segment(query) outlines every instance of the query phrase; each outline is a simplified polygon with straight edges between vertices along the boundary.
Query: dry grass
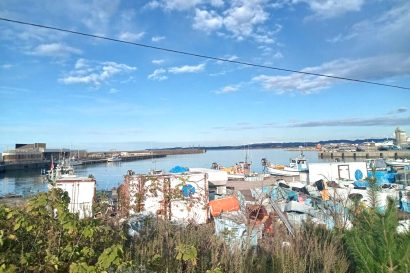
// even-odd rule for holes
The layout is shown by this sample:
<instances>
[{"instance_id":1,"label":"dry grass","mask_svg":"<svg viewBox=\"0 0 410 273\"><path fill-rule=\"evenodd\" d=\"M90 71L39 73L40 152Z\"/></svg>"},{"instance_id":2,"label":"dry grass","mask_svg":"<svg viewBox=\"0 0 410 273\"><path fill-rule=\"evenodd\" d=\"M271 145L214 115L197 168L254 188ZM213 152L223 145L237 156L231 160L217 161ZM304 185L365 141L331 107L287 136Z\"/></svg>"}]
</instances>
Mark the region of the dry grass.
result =
<instances>
[{"instance_id":1,"label":"dry grass","mask_svg":"<svg viewBox=\"0 0 410 273\"><path fill-rule=\"evenodd\" d=\"M263 239L259 247L246 250L241 250L231 246L218 237L214 235L214 228L212 224L197 226L192 224L185 227L177 226L161 221L153 221L147 225L140 237L133 240L129 246L131 259L147 272L205 272L212 269L219 268L226 273L230 272L234 273L263 272L299 273L304 272L343 273L348 271L349 262L342 246L342 242L340 237L324 230L308 226L297 233L295 237L290 237L279 233L274 237L267 237ZM176 259L177 253L176 247L181 243L194 246L197 251L196 265L189 262L182 262Z\"/></svg>"}]
</instances>

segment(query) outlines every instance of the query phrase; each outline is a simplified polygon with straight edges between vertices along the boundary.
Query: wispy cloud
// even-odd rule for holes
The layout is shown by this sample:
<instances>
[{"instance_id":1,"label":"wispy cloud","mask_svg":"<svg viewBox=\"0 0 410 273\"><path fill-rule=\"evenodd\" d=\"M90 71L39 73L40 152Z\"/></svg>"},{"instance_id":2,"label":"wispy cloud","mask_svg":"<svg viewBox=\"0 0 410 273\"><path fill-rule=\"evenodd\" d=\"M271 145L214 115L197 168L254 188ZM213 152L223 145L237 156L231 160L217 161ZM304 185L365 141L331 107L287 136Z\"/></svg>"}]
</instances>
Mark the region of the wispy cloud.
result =
<instances>
[{"instance_id":1,"label":"wispy cloud","mask_svg":"<svg viewBox=\"0 0 410 273\"><path fill-rule=\"evenodd\" d=\"M156 65L160 65L164 63L166 61L163 59L155 59L151 61L152 63Z\"/></svg>"},{"instance_id":2,"label":"wispy cloud","mask_svg":"<svg viewBox=\"0 0 410 273\"><path fill-rule=\"evenodd\" d=\"M82 4L71 5L74 6L78 14L79 11L82 16L78 17L83 19L80 20L84 25L95 33L106 34L112 26L111 27L112 20L110 19L114 18L114 15L117 14L120 6L120 0L100 0L102 1L80 2Z\"/></svg>"},{"instance_id":3,"label":"wispy cloud","mask_svg":"<svg viewBox=\"0 0 410 273\"><path fill-rule=\"evenodd\" d=\"M224 94L236 92L240 89L241 85L239 84L235 84L237 85L229 85L225 86L222 88L214 92L217 94Z\"/></svg>"},{"instance_id":4,"label":"wispy cloud","mask_svg":"<svg viewBox=\"0 0 410 273\"><path fill-rule=\"evenodd\" d=\"M161 8L167 10L175 10L180 11L190 9L204 1L201 0L155 0L148 2L145 6L145 8L155 9L156 8Z\"/></svg>"},{"instance_id":5,"label":"wispy cloud","mask_svg":"<svg viewBox=\"0 0 410 273\"><path fill-rule=\"evenodd\" d=\"M193 65L188 65L178 66L167 68L161 68L155 69L152 73L148 75L147 79L161 81L168 79L167 73L168 74L179 74L194 73L198 73L203 71L205 67L205 63L201 63L203 64ZM156 62L155 64L161 64L163 60L155 60L151 62L157 61Z\"/></svg>"},{"instance_id":6,"label":"wispy cloud","mask_svg":"<svg viewBox=\"0 0 410 273\"><path fill-rule=\"evenodd\" d=\"M290 124L286 127L344 127L351 126L355 127L370 126L389 126L406 125L410 125L410 117L377 117L373 118L354 118L342 119L326 120L312 121L302 122Z\"/></svg>"},{"instance_id":7,"label":"wispy cloud","mask_svg":"<svg viewBox=\"0 0 410 273\"><path fill-rule=\"evenodd\" d=\"M153 36L151 39L152 42L159 42L165 39L165 36Z\"/></svg>"},{"instance_id":8,"label":"wispy cloud","mask_svg":"<svg viewBox=\"0 0 410 273\"><path fill-rule=\"evenodd\" d=\"M235 55L226 55L222 57L221 58L221 59L225 59L230 61L234 61L239 59L239 57ZM226 62L222 61L216 61L217 64L226 64Z\"/></svg>"},{"instance_id":9,"label":"wispy cloud","mask_svg":"<svg viewBox=\"0 0 410 273\"><path fill-rule=\"evenodd\" d=\"M360 11L366 0L351 0L345 1L323 0L293 0L292 3L295 4L299 3L303 3L307 4L312 11L313 11L315 16L319 18L330 18L339 16L344 14L348 12L355 12Z\"/></svg>"},{"instance_id":10,"label":"wispy cloud","mask_svg":"<svg viewBox=\"0 0 410 273\"><path fill-rule=\"evenodd\" d=\"M47 43L45 44L41 44L26 52L27 54L40 56L61 57L67 56L73 54L81 54L82 52L80 49L69 46L63 43Z\"/></svg>"},{"instance_id":11,"label":"wispy cloud","mask_svg":"<svg viewBox=\"0 0 410 273\"><path fill-rule=\"evenodd\" d=\"M168 69L168 72L173 74L192 73L198 73L203 71L205 67L205 63L200 63L202 64L194 65L186 65L178 67L172 67Z\"/></svg>"},{"instance_id":12,"label":"wispy cloud","mask_svg":"<svg viewBox=\"0 0 410 273\"><path fill-rule=\"evenodd\" d=\"M316 73L341 77L361 79L362 80L380 80L395 76L410 75L410 55L396 54L394 55L389 55L372 57L352 60L353 59L339 59L314 67L308 67L301 70L302 72ZM285 76L278 76L260 75L252 79L260 83L265 89L274 91L280 93L296 91L308 94L328 87L334 84L343 82L340 80L330 78L293 73Z\"/></svg>"},{"instance_id":13,"label":"wispy cloud","mask_svg":"<svg viewBox=\"0 0 410 273\"><path fill-rule=\"evenodd\" d=\"M387 113L388 115L399 114L405 113L409 110L408 109L407 107L400 107L396 109Z\"/></svg>"},{"instance_id":14,"label":"wispy cloud","mask_svg":"<svg viewBox=\"0 0 410 273\"><path fill-rule=\"evenodd\" d=\"M135 42L141 39L145 34L145 32L134 33L130 32L121 32L118 37L121 40L131 42Z\"/></svg>"},{"instance_id":15,"label":"wispy cloud","mask_svg":"<svg viewBox=\"0 0 410 273\"><path fill-rule=\"evenodd\" d=\"M151 80L155 80L160 81L166 80L168 77L165 75L163 75L167 72L164 68L154 69L153 73L149 74L147 78Z\"/></svg>"},{"instance_id":16,"label":"wispy cloud","mask_svg":"<svg viewBox=\"0 0 410 273\"><path fill-rule=\"evenodd\" d=\"M379 51L388 52L403 52L410 53L410 40L407 38L410 37L410 28L407 26L410 25L410 1L396 1L394 6L377 15L370 16L354 24L345 32L339 33L326 41L333 43L346 42L354 41L356 43L355 47L357 47L361 50L366 51L370 48L374 50L376 47Z\"/></svg>"},{"instance_id":17,"label":"wispy cloud","mask_svg":"<svg viewBox=\"0 0 410 273\"><path fill-rule=\"evenodd\" d=\"M60 82L66 84L89 84L98 85L102 84L116 75L131 72L136 70L136 68L128 65L114 62L91 62L83 59L79 59L76 63L74 69L68 73L68 75L59 79Z\"/></svg>"}]
</instances>

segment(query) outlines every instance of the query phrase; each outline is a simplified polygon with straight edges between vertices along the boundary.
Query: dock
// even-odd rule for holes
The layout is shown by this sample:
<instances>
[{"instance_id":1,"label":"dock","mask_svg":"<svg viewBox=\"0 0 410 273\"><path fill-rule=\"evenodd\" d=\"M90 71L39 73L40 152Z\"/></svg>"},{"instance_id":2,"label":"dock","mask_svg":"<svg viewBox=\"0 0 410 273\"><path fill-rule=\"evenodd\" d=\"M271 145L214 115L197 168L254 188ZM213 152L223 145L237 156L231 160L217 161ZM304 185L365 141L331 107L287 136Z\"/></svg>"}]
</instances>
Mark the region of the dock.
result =
<instances>
[{"instance_id":1,"label":"dock","mask_svg":"<svg viewBox=\"0 0 410 273\"><path fill-rule=\"evenodd\" d=\"M38 161L26 162L18 163L0 164L0 173L3 172L15 170L37 169L42 169L46 168L50 166L50 161L46 160L41 160L43 161Z\"/></svg>"},{"instance_id":2,"label":"dock","mask_svg":"<svg viewBox=\"0 0 410 273\"><path fill-rule=\"evenodd\" d=\"M392 158L396 159L401 158L410 158L410 150L391 150L387 151L319 151L318 153L318 157L322 159L334 159L338 158L342 159L347 158L360 159L383 158Z\"/></svg>"}]
</instances>

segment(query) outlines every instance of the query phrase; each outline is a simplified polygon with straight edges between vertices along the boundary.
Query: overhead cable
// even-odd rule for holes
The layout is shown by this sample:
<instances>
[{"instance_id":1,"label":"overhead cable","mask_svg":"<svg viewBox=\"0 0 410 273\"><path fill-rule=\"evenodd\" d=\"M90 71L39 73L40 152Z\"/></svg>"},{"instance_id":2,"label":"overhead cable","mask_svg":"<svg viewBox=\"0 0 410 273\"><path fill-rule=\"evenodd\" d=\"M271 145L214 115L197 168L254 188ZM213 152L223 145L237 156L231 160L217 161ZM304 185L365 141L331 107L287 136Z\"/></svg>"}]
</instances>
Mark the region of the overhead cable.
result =
<instances>
[{"instance_id":1,"label":"overhead cable","mask_svg":"<svg viewBox=\"0 0 410 273\"><path fill-rule=\"evenodd\" d=\"M196 53L173 49L128 41L123 40L100 35L91 34L83 32L66 29L27 22L11 19L0 17L0 21L2 21L24 25L51 30L73 34L78 35L121 43L152 49L157 50L179 54L201 58L230 63L260 68L294 73L313 76L356 82L367 84L382 86L401 89L410 90L410 87L406 87L397 85L394 85L377 82L358 79L339 76L316 73L271 66L258 64L253 63L244 61L234 60L217 57Z\"/></svg>"}]
</instances>

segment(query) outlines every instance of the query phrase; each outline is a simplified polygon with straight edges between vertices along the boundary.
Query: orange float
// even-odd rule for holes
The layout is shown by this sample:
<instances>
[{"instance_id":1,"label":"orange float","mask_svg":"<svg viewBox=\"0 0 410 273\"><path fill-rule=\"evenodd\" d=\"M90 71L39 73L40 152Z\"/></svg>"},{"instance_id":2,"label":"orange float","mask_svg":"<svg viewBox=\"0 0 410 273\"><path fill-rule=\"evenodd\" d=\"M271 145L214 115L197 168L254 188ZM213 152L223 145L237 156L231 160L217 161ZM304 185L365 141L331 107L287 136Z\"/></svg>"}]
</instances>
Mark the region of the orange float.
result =
<instances>
[{"instance_id":1,"label":"orange float","mask_svg":"<svg viewBox=\"0 0 410 273\"><path fill-rule=\"evenodd\" d=\"M218 216L223 212L237 211L240 209L240 205L238 200L237 198L233 196L229 196L229 197L220 198L220 199L213 200L209 202L210 212L213 217L217 217Z\"/></svg>"}]
</instances>

